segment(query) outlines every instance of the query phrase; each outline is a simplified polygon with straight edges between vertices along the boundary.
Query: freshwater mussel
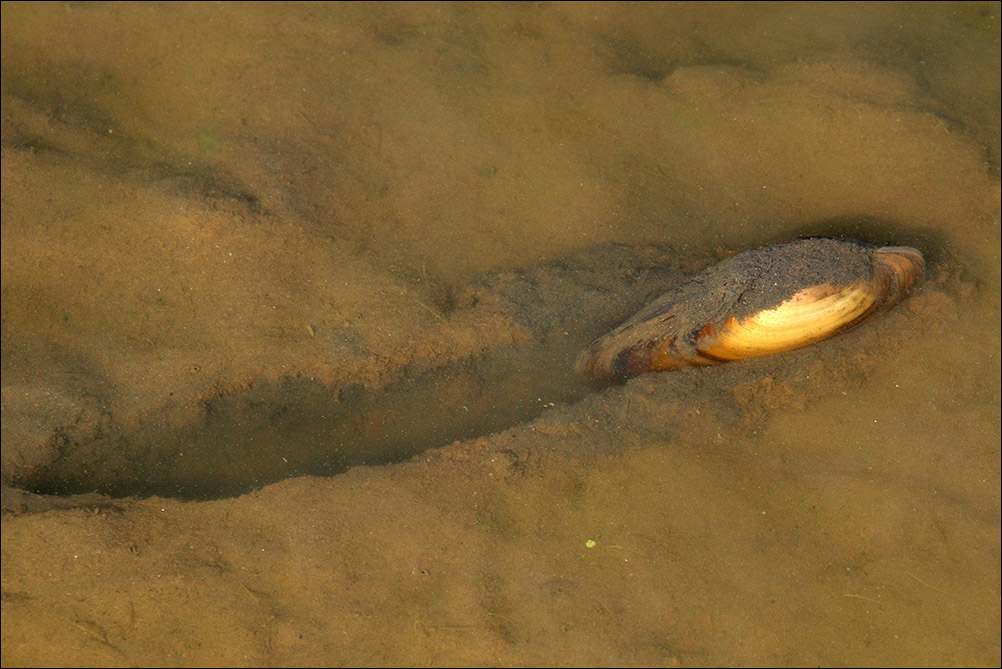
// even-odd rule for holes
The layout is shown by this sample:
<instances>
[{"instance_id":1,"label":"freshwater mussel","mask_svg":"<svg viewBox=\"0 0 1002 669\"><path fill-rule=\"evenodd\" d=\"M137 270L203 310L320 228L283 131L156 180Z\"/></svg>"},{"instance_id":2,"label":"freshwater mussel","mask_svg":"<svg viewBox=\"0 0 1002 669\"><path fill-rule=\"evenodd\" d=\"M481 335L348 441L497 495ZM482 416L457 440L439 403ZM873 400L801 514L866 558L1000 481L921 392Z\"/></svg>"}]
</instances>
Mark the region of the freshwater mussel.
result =
<instances>
[{"instance_id":1,"label":"freshwater mussel","mask_svg":"<svg viewBox=\"0 0 1002 669\"><path fill-rule=\"evenodd\" d=\"M650 371L669 370L691 365L705 365L784 352L812 344L847 329L893 306L924 278L925 263L922 254L914 248L899 246L879 246L848 239L809 238L753 249L720 262L670 290L608 334L595 341L579 356L576 367L580 373L599 378L626 378Z\"/></svg>"}]
</instances>

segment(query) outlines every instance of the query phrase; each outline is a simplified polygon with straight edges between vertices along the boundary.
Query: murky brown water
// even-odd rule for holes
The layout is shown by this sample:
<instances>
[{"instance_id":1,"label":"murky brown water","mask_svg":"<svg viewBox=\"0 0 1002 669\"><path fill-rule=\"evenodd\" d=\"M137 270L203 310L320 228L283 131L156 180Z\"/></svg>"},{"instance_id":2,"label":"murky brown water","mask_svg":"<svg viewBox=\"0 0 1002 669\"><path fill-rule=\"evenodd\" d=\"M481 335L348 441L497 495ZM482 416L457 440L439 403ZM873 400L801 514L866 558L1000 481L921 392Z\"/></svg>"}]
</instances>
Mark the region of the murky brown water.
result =
<instances>
[{"instance_id":1,"label":"murky brown water","mask_svg":"<svg viewBox=\"0 0 1002 669\"><path fill-rule=\"evenodd\" d=\"M914 4L194 5L2 5L3 665L406 664L624 665L999 664L1000 503L999 10L997 3ZM844 235L922 248L931 266L926 286L881 319L823 344L772 358L638 378L624 385L595 386L573 376L571 363L583 344L683 277L743 248L808 234Z\"/></svg>"}]
</instances>

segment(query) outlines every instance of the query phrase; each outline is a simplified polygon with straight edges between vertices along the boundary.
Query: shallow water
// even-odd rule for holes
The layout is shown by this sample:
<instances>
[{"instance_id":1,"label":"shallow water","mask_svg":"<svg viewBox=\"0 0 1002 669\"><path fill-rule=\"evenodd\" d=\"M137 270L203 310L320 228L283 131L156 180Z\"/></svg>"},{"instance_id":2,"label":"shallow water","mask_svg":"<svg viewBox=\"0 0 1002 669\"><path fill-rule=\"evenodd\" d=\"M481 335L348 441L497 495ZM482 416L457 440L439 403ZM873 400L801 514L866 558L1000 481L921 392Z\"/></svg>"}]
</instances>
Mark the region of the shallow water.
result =
<instances>
[{"instance_id":1,"label":"shallow water","mask_svg":"<svg viewBox=\"0 0 1002 669\"><path fill-rule=\"evenodd\" d=\"M840 664L999 664L999 5L704 5L44 5L3 5L3 664ZM917 246L931 264L928 283L887 316L823 344L781 356L600 386L575 378L570 366L580 347L684 276L745 248L814 233Z\"/></svg>"}]
</instances>

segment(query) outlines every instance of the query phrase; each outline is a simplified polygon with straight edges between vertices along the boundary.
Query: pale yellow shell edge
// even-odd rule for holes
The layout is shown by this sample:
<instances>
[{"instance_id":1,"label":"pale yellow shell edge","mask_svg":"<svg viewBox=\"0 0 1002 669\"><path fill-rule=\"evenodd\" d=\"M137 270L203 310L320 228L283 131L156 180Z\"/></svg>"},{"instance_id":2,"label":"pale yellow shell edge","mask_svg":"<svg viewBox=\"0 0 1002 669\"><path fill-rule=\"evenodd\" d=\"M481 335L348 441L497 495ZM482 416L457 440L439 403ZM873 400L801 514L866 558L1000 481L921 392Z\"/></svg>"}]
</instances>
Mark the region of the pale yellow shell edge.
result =
<instances>
[{"instance_id":1,"label":"pale yellow shell edge","mask_svg":"<svg viewBox=\"0 0 1002 669\"><path fill-rule=\"evenodd\" d=\"M844 287L835 287L825 284L804 289L777 307L765 310L741 320L731 317L718 332L701 336L696 348L705 356L718 360L735 360L768 355L793 350L822 340L865 317L882 297L869 282L860 281Z\"/></svg>"}]
</instances>

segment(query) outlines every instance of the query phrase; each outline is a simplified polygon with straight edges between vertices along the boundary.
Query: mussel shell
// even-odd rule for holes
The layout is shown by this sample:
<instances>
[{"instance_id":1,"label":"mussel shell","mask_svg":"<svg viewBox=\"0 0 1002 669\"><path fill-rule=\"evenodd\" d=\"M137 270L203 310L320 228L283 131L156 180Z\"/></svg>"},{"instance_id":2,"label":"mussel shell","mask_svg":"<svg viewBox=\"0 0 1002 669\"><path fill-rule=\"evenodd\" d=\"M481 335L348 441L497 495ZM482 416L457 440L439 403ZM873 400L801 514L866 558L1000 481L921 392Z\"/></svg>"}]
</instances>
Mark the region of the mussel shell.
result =
<instances>
[{"instance_id":1,"label":"mussel shell","mask_svg":"<svg viewBox=\"0 0 1002 669\"><path fill-rule=\"evenodd\" d=\"M791 350L828 338L894 305L924 278L925 263L921 252L909 247L881 247L847 239L811 238L754 249L727 259L672 289L581 353L576 365L578 372L600 378L628 377L647 372L762 356Z\"/></svg>"}]
</instances>

